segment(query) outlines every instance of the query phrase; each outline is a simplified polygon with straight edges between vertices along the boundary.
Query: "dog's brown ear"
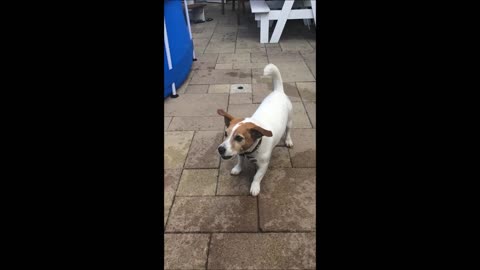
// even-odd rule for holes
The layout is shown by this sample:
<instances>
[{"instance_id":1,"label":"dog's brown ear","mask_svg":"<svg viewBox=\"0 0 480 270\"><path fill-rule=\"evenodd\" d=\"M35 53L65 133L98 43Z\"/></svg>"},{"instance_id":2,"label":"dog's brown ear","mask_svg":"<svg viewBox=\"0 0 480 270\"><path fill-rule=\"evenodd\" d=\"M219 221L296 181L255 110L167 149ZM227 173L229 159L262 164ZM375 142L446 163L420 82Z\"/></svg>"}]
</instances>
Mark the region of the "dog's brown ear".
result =
<instances>
[{"instance_id":1,"label":"dog's brown ear","mask_svg":"<svg viewBox=\"0 0 480 270\"><path fill-rule=\"evenodd\" d=\"M268 130L266 130L256 125L254 125L250 130L250 132L251 136L255 139L261 138L263 136L272 137L272 132Z\"/></svg>"},{"instance_id":2,"label":"dog's brown ear","mask_svg":"<svg viewBox=\"0 0 480 270\"><path fill-rule=\"evenodd\" d=\"M226 127L229 127L230 125L231 120L235 119L234 118L234 117L223 110L222 109L218 109L217 112L219 115L224 116L225 123Z\"/></svg>"}]
</instances>

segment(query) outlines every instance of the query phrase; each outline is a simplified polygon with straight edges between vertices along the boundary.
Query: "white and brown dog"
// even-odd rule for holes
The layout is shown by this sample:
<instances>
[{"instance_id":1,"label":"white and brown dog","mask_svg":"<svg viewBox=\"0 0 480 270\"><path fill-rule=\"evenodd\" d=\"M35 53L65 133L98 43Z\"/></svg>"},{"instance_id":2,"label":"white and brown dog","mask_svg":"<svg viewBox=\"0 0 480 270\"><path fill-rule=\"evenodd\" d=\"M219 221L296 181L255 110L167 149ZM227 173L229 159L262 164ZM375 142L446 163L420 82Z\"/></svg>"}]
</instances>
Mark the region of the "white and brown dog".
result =
<instances>
[{"instance_id":1,"label":"white and brown dog","mask_svg":"<svg viewBox=\"0 0 480 270\"><path fill-rule=\"evenodd\" d=\"M227 127L225 134L226 140L218 147L218 151L223 159L230 159L238 155L238 162L235 167L231 170L231 175L237 175L241 172L243 159L245 157L256 164L257 170L250 188L250 192L253 196L257 196L260 191L260 183L265 174L269 164L274 147L278 144L286 131L285 145L292 148L293 144L290 133L292 126L292 106L291 102L284 91L281 75L277 67L272 64L268 64L264 69L264 76L272 76L273 80L273 92L266 97L253 115L249 118L239 119L227 113L221 109L217 110L217 113L225 118L225 123Z\"/></svg>"}]
</instances>

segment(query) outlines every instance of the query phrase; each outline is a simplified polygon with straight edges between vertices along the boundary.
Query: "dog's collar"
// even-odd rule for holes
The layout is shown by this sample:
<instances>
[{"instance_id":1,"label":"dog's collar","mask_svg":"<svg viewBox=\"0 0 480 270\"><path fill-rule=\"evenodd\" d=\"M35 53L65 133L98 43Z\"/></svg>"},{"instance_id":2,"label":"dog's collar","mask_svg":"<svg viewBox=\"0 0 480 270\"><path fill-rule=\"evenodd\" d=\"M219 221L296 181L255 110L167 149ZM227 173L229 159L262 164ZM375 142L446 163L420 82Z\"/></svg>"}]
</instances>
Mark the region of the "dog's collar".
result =
<instances>
[{"instance_id":1,"label":"dog's collar","mask_svg":"<svg viewBox=\"0 0 480 270\"><path fill-rule=\"evenodd\" d=\"M242 156L250 154L256 151L259 147L262 141L262 139L261 137L259 141L253 150L249 152L245 152L240 154Z\"/></svg>"}]
</instances>

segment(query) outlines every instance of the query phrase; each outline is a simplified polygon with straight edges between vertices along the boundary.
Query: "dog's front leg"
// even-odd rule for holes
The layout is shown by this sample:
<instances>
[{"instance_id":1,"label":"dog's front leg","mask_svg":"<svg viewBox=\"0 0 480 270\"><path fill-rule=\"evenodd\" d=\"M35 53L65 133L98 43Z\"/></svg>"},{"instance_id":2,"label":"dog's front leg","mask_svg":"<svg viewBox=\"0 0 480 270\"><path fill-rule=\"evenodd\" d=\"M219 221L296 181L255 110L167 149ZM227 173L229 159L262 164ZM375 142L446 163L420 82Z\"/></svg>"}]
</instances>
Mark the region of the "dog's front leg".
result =
<instances>
[{"instance_id":1,"label":"dog's front leg","mask_svg":"<svg viewBox=\"0 0 480 270\"><path fill-rule=\"evenodd\" d=\"M256 173L254 176L251 186L250 192L252 196L257 196L260 192L260 184L267 170L269 161L265 162L266 161L262 162L258 162L257 166L258 166Z\"/></svg>"},{"instance_id":2,"label":"dog's front leg","mask_svg":"<svg viewBox=\"0 0 480 270\"><path fill-rule=\"evenodd\" d=\"M231 170L231 174L234 175L239 175L242 170L243 157L240 155L238 155L238 161L235 167Z\"/></svg>"}]
</instances>

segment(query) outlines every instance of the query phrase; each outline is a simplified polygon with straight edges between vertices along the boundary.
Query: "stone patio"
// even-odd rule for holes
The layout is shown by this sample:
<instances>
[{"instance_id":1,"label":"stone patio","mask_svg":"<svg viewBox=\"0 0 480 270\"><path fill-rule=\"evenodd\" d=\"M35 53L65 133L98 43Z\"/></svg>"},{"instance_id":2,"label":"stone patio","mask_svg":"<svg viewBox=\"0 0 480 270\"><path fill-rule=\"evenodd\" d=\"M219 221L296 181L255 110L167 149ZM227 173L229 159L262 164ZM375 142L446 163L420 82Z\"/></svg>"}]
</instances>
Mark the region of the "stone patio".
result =
<instances>
[{"instance_id":1,"label":"stone patio","mask_svg":"<svg viewBox=\"0 0 480 270\"><path fill-rule=\"evenodd\" d=\"M259 39L259 29L254 21L247 3L247 13L241 17L241 25L237 25L236 16L229 1L225 9L226 15L221 15L221 4L208 3L204 14L213 21L191 25L197 59L185 83L177 90L179 98L165 98L164 127L165 134L164 195L165 269L315 269L316 231L315 209L316 125L316 66L315 59L316 37L313 27L310 31L300 20L288 21L278 44L260 44ZM271 80L261 77L266 63L275 63L282 73L285 91L292 101L294 113L293 148L286 148L283 141L275 148L269 168L261 184L261 194L257 197L250 196L249 189L255 170L252 164L247 164L239 176L229 175L236 160L221 161L216 149L223 139L224 127L223 117L217 115L216 110L221 108L237 117L251 116L263 99L272 89Z\"/></svg>"}]
</instances>

